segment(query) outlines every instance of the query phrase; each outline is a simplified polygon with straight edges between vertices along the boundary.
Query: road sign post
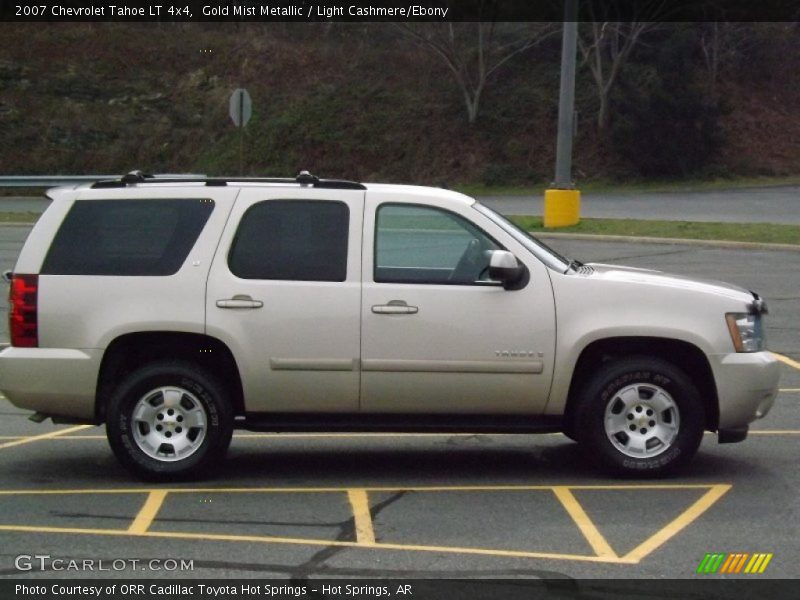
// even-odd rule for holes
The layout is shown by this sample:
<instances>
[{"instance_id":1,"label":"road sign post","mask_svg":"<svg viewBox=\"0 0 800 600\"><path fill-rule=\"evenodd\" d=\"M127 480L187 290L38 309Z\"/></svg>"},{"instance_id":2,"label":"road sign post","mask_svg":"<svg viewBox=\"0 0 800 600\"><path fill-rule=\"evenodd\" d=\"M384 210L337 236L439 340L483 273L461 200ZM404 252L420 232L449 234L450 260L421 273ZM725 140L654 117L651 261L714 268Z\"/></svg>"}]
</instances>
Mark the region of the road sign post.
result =
<instances>
[{"instance_id":1,"label":"road sign post","mask_svg":"<svg viewBox=\"0 0 800 600\"><path fill-rule=\"evenodd\" d=\"M246 89L241 88L237 88L232 94L229 101L229 114L235 126L240 129L240 175L243 175L243 150L244 128L249 121L252 115L252 101L250 96Z\"/></svg>"}]
</instances>

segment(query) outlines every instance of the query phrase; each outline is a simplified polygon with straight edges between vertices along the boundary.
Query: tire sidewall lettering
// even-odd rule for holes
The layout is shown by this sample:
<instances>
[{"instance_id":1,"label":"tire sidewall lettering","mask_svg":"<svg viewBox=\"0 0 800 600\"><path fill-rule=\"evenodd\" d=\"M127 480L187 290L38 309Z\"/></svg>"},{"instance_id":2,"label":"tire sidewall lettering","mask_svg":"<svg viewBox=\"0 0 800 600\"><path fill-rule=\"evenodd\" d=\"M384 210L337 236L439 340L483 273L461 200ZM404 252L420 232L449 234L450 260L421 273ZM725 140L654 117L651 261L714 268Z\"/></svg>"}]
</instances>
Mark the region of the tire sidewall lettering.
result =
<instances>
[{"instance_id":1,"label":"tire sidewall lettering","mask_svg":"<svg viewBox=\"0 0 800 600\"><path fill-rule=\"evenodd\" d=\"M620 474L654 476L668 473L678 465L685 463L695 452L701 441L704 421L704 409L701 398L692 381L679 369L665 360L653 357L636 356L605 363L591 376L586 385L579 420L586 432L584 442L585 449L589 451L589 458ZM621 390L635 384L659 386L673 398L680 417L680 425L677 435L668 448L653 457L636 458L626 455L613 444L606 432L606 412L610 404Z\"/></svg>"},{"instance_id":2,"label":"tire sidewall lettering","mask_svg":"<svg viewBox=\"0 0 800 600\"><path fill-rule=\"evenodd\" d=\"M122 382L112 398L107 425L107 434L113 450L122 463L144 478L164 480L205 473L224 453L231 439L233 417L224 388L208 374L191 364L164 362L146 366L128 376L127 380ZM201 405L206 413L206 434L197 451L179 461L161 461L146 454L138 447L133 435L134 431L133 414L139 401L153 390L166 386L180 388L193 395ZM190 371L197 371L197 376L193 377ZM203 382L210 377L210 382Z\"/></svg>"}]
</instances>

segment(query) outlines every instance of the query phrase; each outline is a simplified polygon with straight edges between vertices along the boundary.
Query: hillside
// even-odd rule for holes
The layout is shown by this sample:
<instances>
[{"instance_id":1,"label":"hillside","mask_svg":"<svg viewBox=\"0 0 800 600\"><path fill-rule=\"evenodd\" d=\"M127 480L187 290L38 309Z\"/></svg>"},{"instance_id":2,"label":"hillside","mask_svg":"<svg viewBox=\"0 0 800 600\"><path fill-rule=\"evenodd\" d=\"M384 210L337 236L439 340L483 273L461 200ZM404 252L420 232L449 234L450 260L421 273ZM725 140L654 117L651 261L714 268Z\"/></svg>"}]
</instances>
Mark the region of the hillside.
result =
<instances>
[{"instance_id":1,"label":"hillside","mask_svg":"<svg viewBox=\"0 0 800 600\"><path fill-rule=\"evenodd\" d=\"M333 177L425 183L540 183L549 181L553 169L560 43L557 36L507 62L488 83L476 124L468 124L462 99L444 64L391 26L375 24L294 25L180 24L148 25L98 24L21 25L0 23L0 174L113 173L139 168L156 172L240 173L240 143L243 175L292 174L302 167ZM776 59L762 50L758 57L771 68L760 70L757 82L749 73L731 74L720 80L719 145L695 176L797 175L800 162L800 86L797 81L798 51ZM579 126L575 152L575 172L578 179L629 179L643 176L608 135L600 139L595 128L595 97L588 69L580 69L578 83ZM235 87L247 87L254 101L254 116L243 132L234 128L228 117L228 97ZM646 73L646 55L626 73ZM647 140L652 131L641 130L644 142L659 145L664 137Z\"/></svg>"}]
</instances>

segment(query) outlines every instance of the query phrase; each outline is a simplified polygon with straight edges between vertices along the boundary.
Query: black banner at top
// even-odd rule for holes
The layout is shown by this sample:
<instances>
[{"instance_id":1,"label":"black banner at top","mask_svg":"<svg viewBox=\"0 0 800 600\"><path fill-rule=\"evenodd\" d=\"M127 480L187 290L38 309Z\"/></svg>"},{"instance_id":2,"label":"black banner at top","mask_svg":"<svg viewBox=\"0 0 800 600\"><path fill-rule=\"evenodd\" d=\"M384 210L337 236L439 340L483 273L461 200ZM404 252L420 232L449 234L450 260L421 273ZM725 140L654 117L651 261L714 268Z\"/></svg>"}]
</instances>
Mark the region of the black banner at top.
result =
<instances>
[{"instance_id":1,"label":"black banner at top","mask_svg":"<svg viewBox=\"0 0 800 600\"><path fill-rule=\"evenodd\" d=\"M242 0L238 1L180 0L0 0L0 20L7 22L230 22L380 21L437 22L481 21L564 21L566 0ZM797 21L800 17L800 4L787 0L577 0L577 21L654 21L677 22L720 21Z\"/></svg>"}]
</instances>

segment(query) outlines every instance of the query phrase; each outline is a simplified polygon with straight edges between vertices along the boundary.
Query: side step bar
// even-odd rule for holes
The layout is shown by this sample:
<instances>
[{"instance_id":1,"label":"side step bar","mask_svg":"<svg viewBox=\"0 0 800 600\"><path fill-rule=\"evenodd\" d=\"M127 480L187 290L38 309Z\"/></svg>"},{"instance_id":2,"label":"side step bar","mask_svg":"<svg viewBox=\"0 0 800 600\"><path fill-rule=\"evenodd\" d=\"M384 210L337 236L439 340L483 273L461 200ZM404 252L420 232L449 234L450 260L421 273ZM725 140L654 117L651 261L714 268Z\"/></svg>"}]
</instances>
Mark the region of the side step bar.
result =
<instances>
[{"instance_id":1,"label":"side step bar","mask_svg":"<svg viewBox=\"0 0 800 600\"><path fill-rule=\"evenodd\" d=\"M553 433L562 431L563 417L550 415L474 415L452 414L430 415L398 414L343 414L335 413L317 414L285 413L247 413L245 417L234 422L236 428L259 432L383 432L428 433L441 432L466 433Z\"/></svg>"}]
</instances>

